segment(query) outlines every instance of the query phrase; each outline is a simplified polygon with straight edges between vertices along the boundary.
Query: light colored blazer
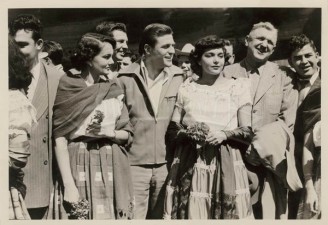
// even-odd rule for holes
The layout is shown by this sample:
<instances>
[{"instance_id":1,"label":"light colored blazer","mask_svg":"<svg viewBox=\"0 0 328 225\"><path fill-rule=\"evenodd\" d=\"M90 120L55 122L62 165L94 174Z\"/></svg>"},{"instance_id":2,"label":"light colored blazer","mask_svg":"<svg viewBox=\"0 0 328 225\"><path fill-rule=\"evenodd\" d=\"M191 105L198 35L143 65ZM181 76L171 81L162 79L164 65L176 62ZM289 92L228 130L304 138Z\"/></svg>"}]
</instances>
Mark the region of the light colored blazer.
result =
<instances>
[{"instance_id":1,"label":"light colored blazer","mask_svg":"<svg viewBox=\"0 0 328 225\"><path fill-rule=\"evenodd\" d=\"M27 165L24 169L25 176L24 181L27 187L27 192L25 200L27 208L34 208L45 207L49 205L50 195L50 191L53 185L52 172L52 160L53 162L52 153L53 149L52 132L52 110L57 90L59 79L63 74L53 67L49 67L45 63L41 61L40 75L32 102L37 112L37 116L36 116L38 124L32 128L30 139L30 148L31 156L29 157Z\"/></svg>"},{"instance_id":2,"label":"light colored blazer","mask_svg":"<svg viewBox=\"0 0 328 225\"><path fill-rule=\"evenodd\" d=\"M256 90L251 113L252 123L252 128L256 130L258 128L278 120L283 120L292 131L295 123L297 105L298 95L297 90L293 88L292 82L292 78L294 75L291 71L286 68L280 67L276 64L268 61L264 66L259 81L258 87L250 87ZM244 77L248 77L246 67L245 60L240 61L242 62L225 67L224 72L224 76L232 78Z\"/></svg>"}]
</instances>

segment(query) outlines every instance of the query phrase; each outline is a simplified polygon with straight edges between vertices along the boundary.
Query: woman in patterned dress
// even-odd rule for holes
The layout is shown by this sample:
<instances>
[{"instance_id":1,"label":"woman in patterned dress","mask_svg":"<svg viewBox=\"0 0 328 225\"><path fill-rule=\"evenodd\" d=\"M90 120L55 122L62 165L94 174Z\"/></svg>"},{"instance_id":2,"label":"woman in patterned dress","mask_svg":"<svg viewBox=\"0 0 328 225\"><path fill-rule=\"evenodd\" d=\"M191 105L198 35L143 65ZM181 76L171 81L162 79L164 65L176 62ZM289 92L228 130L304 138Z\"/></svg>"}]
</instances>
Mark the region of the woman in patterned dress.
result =
<instances>
[{"instance_id":1,"label":"woman in patterned dress","mask_svg":"<svg viewBox=\"0 0 328 225\"><path fill-rule=\"evenodd\" d=\"M110 70L110 66L113 62L112 58L115 41L107 36L93 33L86 33L80 40L75 54L72 58L72 63L75 68L69 71L61 78L58 89L54 107L54 136L56 144L55 151L64 191L64 202L75 203L82 199L86 199L90 206L88 219L124 219L132 218L132 192L130 170L127 155L124 147L132 142L132 133L126 108L122 101L123 92L115 81L109 80L106 75Z\"/></svg>"},{"instance_id":2,"label":"woman in patterned dress","mask_svg":"<svg viewBox=\"0 0 328 225\"><path fill-rule=\"evenodd\" d=\"M230 219L253 218L252 210L246 169L241 156L240 150L246 147L251 139L252 133L250 126L251 101L249 84L246 79L228 79L222 76L222 71L224 67L226 53L223 40L213 36L207 36L196 42L195 49L190 55L193 71L200 76L198 80L187 79L180 87L175 110L166 137L170 148L174 148L174 157L168 179L168 183L166 191L165 211L164 218L181 219ZM199 143L191 139L187 128L196 122L206 124L209 130L205 143Z\"/></svg>"}]
</instances>

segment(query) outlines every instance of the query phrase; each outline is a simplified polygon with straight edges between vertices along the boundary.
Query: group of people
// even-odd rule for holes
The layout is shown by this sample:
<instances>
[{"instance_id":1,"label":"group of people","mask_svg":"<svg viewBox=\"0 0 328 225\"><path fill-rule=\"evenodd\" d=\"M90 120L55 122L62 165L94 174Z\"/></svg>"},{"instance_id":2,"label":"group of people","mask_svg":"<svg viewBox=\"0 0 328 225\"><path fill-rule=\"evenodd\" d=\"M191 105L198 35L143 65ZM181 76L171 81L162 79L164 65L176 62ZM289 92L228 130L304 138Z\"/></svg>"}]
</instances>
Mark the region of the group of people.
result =
<instances>
[{"instance_id":1,"label":"group of people","mask_svg":"<svg viewBox=\"0 0 328 225\"><path fill-rule=\"evenodd\" d=\"M194 45L186 44L183 49L176 51L172 28L166 25L157 23L149 24L144 28L139 46L139 60L128 49L128 38L125 24L108 21L100 23L93 32L82 35L71 57L72 68L64 72L60 60L63 56L61 45L53 41L43 41L40 20L32 15L20 15L10 22L9 35L9 202L10 219L68 219L77 214L71 211L76 205L84 207L82 219L272 219L321 218L321 192L320 188L321 170L321 88L320 57L313 42L304 34L293 36L289 43L289 67L282 67L268 60L277 46L278 30L269 22L260 22L254 25L245 39L247 55L241 62L235 63L231 43L214 35L200 38ZM179 62L177 66L172 63L175 56Z\"/></svg>"}]
</instances>

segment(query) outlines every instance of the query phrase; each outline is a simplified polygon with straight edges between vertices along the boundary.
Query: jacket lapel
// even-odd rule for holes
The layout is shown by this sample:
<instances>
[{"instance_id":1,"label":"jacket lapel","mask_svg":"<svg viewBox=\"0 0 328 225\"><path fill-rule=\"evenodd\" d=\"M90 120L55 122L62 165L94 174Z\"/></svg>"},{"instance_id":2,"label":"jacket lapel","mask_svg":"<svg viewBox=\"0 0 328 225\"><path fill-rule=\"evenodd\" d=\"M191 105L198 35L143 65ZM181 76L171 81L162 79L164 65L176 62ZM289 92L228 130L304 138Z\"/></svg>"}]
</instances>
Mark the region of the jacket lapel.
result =
<instances>
[{"instance_id":1,"label":"jacket lapel","mask_svg":"<svg viewBox=\"0 0 328 225\"><path fill-rule=\"evenodd\" d=\"M47 76L43 65L41 62L40 71L40 76L37 85L35 93L32 100L32 103L36 109L37 113L36 117L38 121L48 107L48 87Z\"/></svg>"},{"instance_id":2,"label":"jacket lapel","mask_svg":"<svg viewBox=\"0 0 328 225\"><path fill-rule=\"evenodd\" d=\"M274 81L275 73L271 66L268 64L264 65L264 66L262 74L260 75L260 79L258 85L255 95L254 100L254 105L258 102L272 85L273 85Z\"/></svg>"}]
</instances>

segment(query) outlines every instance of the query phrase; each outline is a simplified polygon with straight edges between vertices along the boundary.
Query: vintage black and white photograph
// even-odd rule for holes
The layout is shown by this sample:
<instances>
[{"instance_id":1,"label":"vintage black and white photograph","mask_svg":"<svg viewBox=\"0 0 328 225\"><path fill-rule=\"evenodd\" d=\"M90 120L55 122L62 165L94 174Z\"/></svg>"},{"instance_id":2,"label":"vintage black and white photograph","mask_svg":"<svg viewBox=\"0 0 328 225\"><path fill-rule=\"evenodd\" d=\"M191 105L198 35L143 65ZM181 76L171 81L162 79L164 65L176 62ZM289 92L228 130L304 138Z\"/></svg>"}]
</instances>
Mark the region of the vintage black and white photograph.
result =
<instances>
[{"instance_id":1,"label":"vintage black and white photograph","mask_svg":"<svg viewBox=\"0 0 328 225\"><path fill-rule=\"evenodd\" d=\"M105 8L98 4L94 7L8 7L7 15L8 49L8 124L8 180L1 181L9 188L8 220L194 220L230 220L234 219L263 220L322 219L321 178L321 83L323 20L324 9L318 6L268 7L246 6L234 7L214 6L154 7L110 7L107 3Z\"/></svg>"}]
</instances>

